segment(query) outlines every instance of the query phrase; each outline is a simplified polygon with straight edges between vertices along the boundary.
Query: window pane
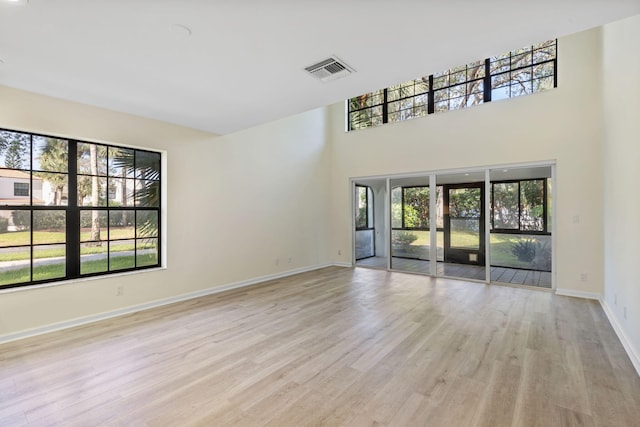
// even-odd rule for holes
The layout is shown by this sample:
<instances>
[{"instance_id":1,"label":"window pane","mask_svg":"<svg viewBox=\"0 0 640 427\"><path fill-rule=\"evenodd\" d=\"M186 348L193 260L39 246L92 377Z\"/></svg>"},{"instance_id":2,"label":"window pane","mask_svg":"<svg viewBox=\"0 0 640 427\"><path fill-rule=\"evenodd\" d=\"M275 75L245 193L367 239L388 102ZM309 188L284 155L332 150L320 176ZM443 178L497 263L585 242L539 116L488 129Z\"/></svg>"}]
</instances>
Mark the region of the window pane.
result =
<instances>
[{"instance_id":1,"label":"window pane","mask_svg":"<svg viewBox=\"0 0 640 427\"><path fill-rule=\"evenodd\" d=\"M478 188L462 188L458 189L450 189L449 209L451 218L470 219L476 219L480 218L481 206L481 190Z\"/></svg>"},{"instance_id":2,"label":"window pane","mask_svg":"<svg viewBox=\"0 0 640 427\"><path fill-rule=\"evenodd\" d=\"M109 161L109 176L128 178L134 178L134 150L115 147L109 147L108 151Z\"/></svg>"},{"instance_id":3,"label":"window pane","mask_svg":"<svg viewBox=\"0 0 640 427\"><path fill-rule=\"evenodd\" d=\"M119 207L120 206L134 206L134 194L135 180L131 179L109 178L108 183L107 193L109 206Z\"/></svg>"},{"instance_id":4,"label":"window pane","mask_svg":"<svg viewBox=\"0 0 640 427\"><path fill-rule=\"evenodd\" d=\"M548 62L543 64L537 65L533 67L533 77L536 78L544 77L549 76L554 74L554 66L553 62Z\"/></svg>"},{"instance_id":5,"label":"window pane","mask_svg":"<svg viewBox=\"0 0 640 427\"><path fill-rule=\"evenodd\" d=\"M450 244L451 248L461 249L478 250L479 246L480 238L479 234L480 222L478 219L464 218L453 218L452 216L450 223L451 228L450 235Z\"/></svg>"},{"instance_id":6,"label":"window pane","mask_svg":"<svg viewBox=\"0 0 640 427\"><path fill-rule=\"evenodd\" d=\"M33 244L63 243L66 242L66 211L60 210L51 210L39 211L33 211Z\"/></svg>"},{"instance_id":7,"label":"window pane","mask_svg":"<svg viewBox=\"0 0 640 427\"><path fill-rule=\"evenodd\" d=\"M485 68L484 61L480 61L478 62L473 64L469 64L467 71L467 79L470 80L481 78L485 77Z\"/></svg>"},{"instance_id":8,"label":"window pane","mask_svg":"<svg viewBox=\"0 0 640 427\"><path fill-rule=\"evenodd\" d=\"M31 203L30 192L30 174L28 171L24 171L5 169L0 169L0 205L28 205ZM41 196L41 182L34 182L36 193L33 197ZM26 189L26 194L24 194Z\"/></svg>"},{"instance_id":9,"label":"window pane","mask_svg":"<svg viewBox=\"0 0 640 427\"><path fill-rule=\"evenodd\" d=\"M107 178L96 176L79 175L77 180L78 184L78 206L107 206Z\"/></svg>"},{"instance_id":10,"label":"window pane","mask_svg":"<svg viewBox=\"0 0 640 427\"><path fill-rule=\"evenodd\" d=\"M33 172L34 196L34 204L37 204L49 206L64 206L68 205L68 175L63 173L43 172ZM41 188L41 190L36 189Z\"/></svg>"},{"instance_id":11,"label":"window pane","mask_svg":"<svg viewBox=\"0 0 640 427\"><path fill-rule=\"evenodd\" d=\"M551 76L550 77L546 77L538 79L536 79L532 82L533 84L533 92L539 92L544 91L550 89L554 87L554 78L555 77Z\"/></svg>"},{"instance_id":12,"label":"window pane","mask_svg":"<svg viewBox=\"0 0 640 427\"><path fill-rule=\"evenodd\" d=\"M556 56L556 49L555 45L548 46L544 48L535 50L533 54L533 62L538 63L554 59Z\"/></svg>"},{"instance_id":13,"label":"window pane","mask_svg":"<svg viewBox=\"0 0 640 427\"><path fill-rule=\"evenodd\" d=\"M108 240L107 218L108 214L107 211L91 210L82 210L80 213L80 223L81 231L80 242L96 242Z\"/></svg>"},{"instance_id":14,"label":"window pane","mask_svg":"<svg viewBox=\"0 0 640 427\"><path fill-rule=\"evenodd\" d=\"M491 244L491 265L508 268L521 268L549 272L551 271L551 236L541 235L506 234L492 233L490 238ZM543 286L551 287L550 276L547 283ZM542 280L542 276L538 274L538 281ZM533 285L542 285L539 281Z\"/></svg>"},{"instance_id":15,"label":"window pane","mask_svg":"<svg viewBox=\"0 0 640 427\"><path fill-rule=\"evenodd\" d=\"M516 181L515 183L497 183L493 184L493 227L500 229L519 229L519 206L518 201L519 185Z\"/></svg>"},{"instance_id":16,"label":"window pane","mask_svg":"<svg viewBox=\"0 0 640 427\"><path fill-rule=\"evenodd\" d=\"M77 143L77 169L78 173L90 175L100 175L105 176L107 173L107 147L103 145L88 143Z\"/></svg>"},{"instance_id":17,"label":"window pane","mask_svg":"<svg viewBox=\"0 0 640 427\"><path fill-rule=\"evenodd\" d=\"M135 150L135 164L136 178L147 180L159 180L160 162L160 154L149 152Z\"/></svg>"},{"instance_id":18,"label":"window pane","mask_svg":"<svg viewBox=\"0 0 640 427\"><path fill-rule=\"evenodd\" d=\"M158 211L136 211L136 237L157 237L158 233Z\"/></svg>"},{"instance_id":19,"label":"window pane","mask_svg":"<svg viewBox=\"0 0 640 427\"><path fill-rule=\"evenodd\" d=\"M134 253L135 245L135 240L121 240L117 241L109 241L109 268L111 271L129 268L133 268L135 265Z\"/></svg>"},{"instance_id":20,"label":"window pane","mask_svg":"<svg viewBox=\"0 0 640 427\"><path fill-rule=\"evenodd\" d=\"M108 255L107 251L108 245L104 243L98 246L94 243L83 243L80 247L81 258L80 273L83 274L89 274L101 272L106 272L108 269Z\"/></svg>"},{"instance_id":21,"label":"window pane","mask_svg":"<svg viewBox=\"0 0 640 427\"><path fill-rule=\"evenodd\" d=\"M402 187L396 187L391 189L391 216L392 228L398 228L402 227Z\"/></svg>"},{"instance_id":22,"label":"window pane","mask_svg":"<svg viewBox=\"0 0 640 427\"><path fill-rule=\"evenodd\" d=\"M521 230L544 231L544 210L543 206L544 190L544 180L533 180L529 181L521 181Z\"/></svg>"},{"instance_id":23,"label":"window pane","mask_svg":"<svg viewBox=\"0 0 640 427\"><path fill-rule=\"evenodd\" d=\"M531 68L525 68L527 69L522 69L512 73L512 80L517 83L526 82L530 81L532 78L532 73Z\"/></svg>"},{"instance_id":24,"label":"window pane","mask_svg":"<svg viewBox=\"0 0 640 427\"><path fill-rule=\"evenodd\" d=\"M66 249L65 245L44 245L42 246L34 246L33 249L34 256L33 265L33 280L45 280L66 277Z\"/></svg>"},{"instance_id":25,"label":"window pane","mask_svg":"<svg viewBox=\"0 0 640 427\"><path fill-rule=\"evenodd\" d=\"M30 135L16 132L4 131L0 131L0 167L7 168L29 170L31 167L30 157L31 145Z\"/></svg>"},{"instance_id":26,"label":"window pane","mask_svg":"<svg viewBox=\"0 0 640 427\"><path fill-rule=\"evenodd\" d=\"M159 181L148 181L136 180L135 185L135 202L136 206L149 207L159 207L159 203L160 189Z\"/></svg>"},{"instance_id":27,"label":"window pane","mask_svg":"<svg viewBox=\"0 0 640 427\"><path fill-rule=\"evenodd\" d=\"M406 187L404 190L404 227L409 228L415 228L424 229L429 228L429 187Z\"/></svg>"},{"instance_id":28,"label":"window pane","mask_svg":"<svg viewBox=\"0 0 640 427\"><path fill-rule=\"evenodd\" d=\"M435 112L439 112L448 111L449 109L449 101L447 100L444 101L436 102L434 106L434 108Z\"/></svg>"},{"instance_id":29,"label":"window pane","mask_svg":"<svg viewBox=\"0 0 640 427\"><path fill-rule=\"evenodd\" d=\"M434 74L433 82L433 86L434 90L446 87L449 83L448 75L445 71L445 73L442 73Z\"/></svg>"},{"instance_id":30,"label":"window pane","mask_svg":"<svg viewBox=\"0 0 640 427\"><path fill-rule=\"evenodd\" d=\"M138 267L154 265L158 265L158 239L138 239L136 242L136 266Z\"/></svg>"},{"instance_id":31,"label":"window pane","mask_svg":"<svg viewBox=\"0 0 640 427\"><path fill-rule=\"evenodd\" d=\"M0 247L27 245L31 244L30 221L31 212L28 210L0 210Z\"/></svg>"},{"instance_id":32,"label":"window pane","mask_svg":"<svg viewBox=\"0 0 640 427\"><path fill-rule=\"evenodd\" d=\"M110 178L109 177L106 192L109 206L134 206L134 202L135 180L130 179Z\"/></svg>"},{"instance_id":33,"label":"window pane","mask_svg":"<svg viewBox=\"0 0 640 427\"><path fill-rule=\"evenodd\" d=\"M129 239L135 237L134 223L135 223L135 211L119 210L111 210L109 213L109 240L120 239Z\"/></svg>"},{"instance_id":34,"label":"window pane","mask_svg":"<svg viewBox=\"0 0 640 427\"><path fill-rule=\"evenodd\" d=\"M33 136L33 170L68 173L68 141L54 138L38 136Z\"/></svg>"},{"instance_id":35,"label":"window pane","mask_svg":"<svg viewBox=\"0 0 640 427\"><path fill-rule=\"evenodd\" d=\"M30 258L31 256L30 247L22 247L18 248L0 248L0 285L6 285L27 282L31 280L30 273Z\"/></svg>"},{"instance_id":36,"label":"window pane","mask_svg":"<svg viewBox=\"0 0 640 427\"><path fill-rule=\"evenodd\" d=\"M368 224L367 217L368 213L367 192L367 188L360 186L356 186L356 203L355 222L356 228L367 228Z\"/></svg>"}]
</instances>

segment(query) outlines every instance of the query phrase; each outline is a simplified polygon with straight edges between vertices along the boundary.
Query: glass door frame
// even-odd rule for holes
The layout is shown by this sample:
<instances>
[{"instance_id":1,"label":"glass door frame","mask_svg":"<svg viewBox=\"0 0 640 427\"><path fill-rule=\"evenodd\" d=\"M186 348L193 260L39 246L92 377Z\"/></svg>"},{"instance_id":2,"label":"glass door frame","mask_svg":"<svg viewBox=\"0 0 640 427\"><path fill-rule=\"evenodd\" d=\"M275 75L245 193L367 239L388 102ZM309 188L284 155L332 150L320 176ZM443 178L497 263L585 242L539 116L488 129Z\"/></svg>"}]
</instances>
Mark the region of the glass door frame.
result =
<instances>
[{"instance_id":1,"label":"glass door frame","mask_svg":"<svg viewBox=\"0 0 640 427\"><path fill-rule=\"evenodd\" d=\"M474 183L448 184L443 185L444 231L444 262L450 262L483 266L486 264L486 241L485 237L486 223L486 214L485 210L486 202L484 182ZM479 231L478 232L478 249L451 248L451 227L450 204L450 190L455 190L457 189L480 189L480 206L478 222ZM476 257L476 262L469 261L474 254Z\"/></svg>"}]
</instances>

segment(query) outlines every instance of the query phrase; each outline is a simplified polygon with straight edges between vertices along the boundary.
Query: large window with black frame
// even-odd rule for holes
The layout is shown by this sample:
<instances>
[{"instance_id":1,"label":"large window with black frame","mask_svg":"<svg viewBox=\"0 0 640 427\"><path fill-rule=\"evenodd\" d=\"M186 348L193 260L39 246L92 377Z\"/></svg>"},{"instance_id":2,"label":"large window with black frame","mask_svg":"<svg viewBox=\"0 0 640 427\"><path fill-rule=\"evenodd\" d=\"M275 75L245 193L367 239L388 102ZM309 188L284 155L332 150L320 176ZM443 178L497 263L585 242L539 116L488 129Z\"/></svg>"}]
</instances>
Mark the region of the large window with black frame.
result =
<instances>
[{"instance_id":1,"label":"large window with black frame","mask_svg":"<svg viewBox=\"0 0 640 427\"><path fill-rule=\"evenodd\" d=\"M9 130L0 130L0 288L13 287L160 266L161 180L161 155L157 152L74 140Z\"/></svg>"},{"instance_id":2,"label":"large window with black frame","mask_svg":"<svg viewBox=\"0 0 640 427\"><path fill-rule=\"evenodd\" d=\"M386 123L402 121L437 113L469 107L489 102L543 91L557 87L557 40L550 40L532 45L473 62L351 98L347 102L348 131L378 126Z\"/></svg>"}]
</instances>

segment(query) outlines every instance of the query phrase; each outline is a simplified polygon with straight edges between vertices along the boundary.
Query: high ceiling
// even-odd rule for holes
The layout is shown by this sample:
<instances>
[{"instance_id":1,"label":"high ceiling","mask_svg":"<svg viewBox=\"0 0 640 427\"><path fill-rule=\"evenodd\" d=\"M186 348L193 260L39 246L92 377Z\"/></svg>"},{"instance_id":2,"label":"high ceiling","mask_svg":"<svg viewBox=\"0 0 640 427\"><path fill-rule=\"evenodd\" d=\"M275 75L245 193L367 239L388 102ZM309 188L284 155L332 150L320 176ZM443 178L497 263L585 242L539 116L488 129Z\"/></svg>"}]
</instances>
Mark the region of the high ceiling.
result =
<instances>
[{"instance_id":1,"label":"high ceiling","mask_svg":"<svg viewBox=\"0 0 640 427\"><path fill-rule=\"evenodd\" d=\"M132 0L0 0L0 84L25 90L191 127L222 135L332 103L368 91L537 42L570 34L640 13L640 0L438 0ZM302 69L334 54L356 70L356 74L325 84L306 74Z\"/></svg>"}]
</instances>

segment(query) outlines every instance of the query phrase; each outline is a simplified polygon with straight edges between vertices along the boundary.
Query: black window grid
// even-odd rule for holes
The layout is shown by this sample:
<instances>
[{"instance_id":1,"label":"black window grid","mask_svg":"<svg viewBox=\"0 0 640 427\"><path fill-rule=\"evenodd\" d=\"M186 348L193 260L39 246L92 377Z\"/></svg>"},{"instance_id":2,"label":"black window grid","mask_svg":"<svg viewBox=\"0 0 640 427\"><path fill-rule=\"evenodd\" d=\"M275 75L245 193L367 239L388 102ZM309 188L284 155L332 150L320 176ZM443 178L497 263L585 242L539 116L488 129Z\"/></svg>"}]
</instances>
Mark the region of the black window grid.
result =
<instances>
[{"instance_id":1,"label":"black window grid","mask_svg":"<svg viewBox=\"0 0 640 427\"><path fill-rule=\"evenodd\" d=\"M161 225L162 221L161 214L162 195L160 189L162 174L160 153L148 150L93 143L1 128L0 132L29 136L28 166L14 167L0 166L0 170L19 171L29 175L29 196L20 204L7 203L0 205L0 211L7 215L11 212L21 212L28 213L28 224L23 225L29 233L28 243L1 246L0 250L12 250L19 251L23 249L29 252L28 276L30 280L13 283L0 283L0 289L67 280L83 277L120 273L157 267L161 265L162 251ZM157 174L152 177L134 177L131 181L146 181L154 183L157 188L158 194L153 206L141 206L137 201L138 193L134 191L135 202L133 206L81 206L78 200L77 188L79 176L107 178L111 177L107 166L107 172L94 175L77 173L77 148L79 144L91 144L109 149L118 149L155 156L158 160ZM95 243L99 241L81 240L81 212L93 210L104 211L108 215L115 211L127 211L133 215L133 236L129 238L102 239L98 242L107 244L106 258L108 267L105 271L84 274L80 272L81 260L81 246L86 243ZM64 142L68 144L66 171L42 169L33 167L35 138L45 138ZM67 198L64 204L46 205L35 199L33 181L42 175L66 177ZM64 246L64 275L42 279L39 279L34 266L36 258L34 253L42 249L57 247ZM38 241L34 236L38 229L33 222L38 213L56 213L63 218L64 238L57 241ZM111 241L133 241L133 266L115 269L111 269L110 245ZM151 235L138 235L137 219L141 212L154 212L156 219L155 233ZM155 240L155 263L138 263L138 242ZM134 155L132 170L137 172L139 168ZM108 200L107 193L104 198Z\"/></svg>"},{"instance_id":2,"label":"black window grid","mask_svg":"<svg viewBox=\"0 0 640 427\"><path fill-rule=\"evenodd\" d=\"M545 42L512 51L502 55L488 58L400 84L349 99L347 103L347 129L351 131L392 122L402 121L431 114L483 104L494 100L539 92L557 86L557 40L550 40ZM418 91L396 97L397 88L410 87L412 85L426 87L426 90ZM374 104L366 104L363 100L375 100Z\"/></svg>"}]
</instances>

